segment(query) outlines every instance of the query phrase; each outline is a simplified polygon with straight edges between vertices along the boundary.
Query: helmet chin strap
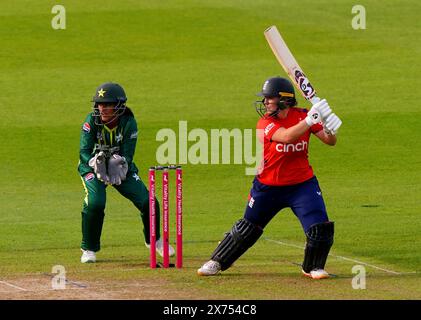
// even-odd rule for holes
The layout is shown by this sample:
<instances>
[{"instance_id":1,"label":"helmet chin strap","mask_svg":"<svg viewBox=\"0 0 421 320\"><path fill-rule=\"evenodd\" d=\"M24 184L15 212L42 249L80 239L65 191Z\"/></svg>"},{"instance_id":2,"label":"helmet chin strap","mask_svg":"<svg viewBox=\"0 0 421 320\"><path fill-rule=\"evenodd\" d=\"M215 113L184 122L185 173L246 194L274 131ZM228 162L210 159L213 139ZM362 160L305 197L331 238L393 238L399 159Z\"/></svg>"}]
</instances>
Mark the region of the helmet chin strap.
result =
<instances>
[{"instance_id":1,"label":"helmet chin strap","mask_svg":"<svg viewBox=\"0 0 421 320\"><path fill-rule=\"evenodd\" d=\"M289 106L286 102L286 101L281 100L278 102L278 106L279 110L283 110L288 108Z\"/></svg>"},{"instance_id":2,"label":"helmet chin strap","mask_svg":"<svg viewBox=\"0 0 421 320\"><path fill-rule=\"evenodd\" d=\"M278 106L277 110L276 110L269 114L269 117L276 117L280 112L281 110Z\"/></svg>"},{"instance_id":3,"label":"helmet chin strap","mask_svg":"<svg viewBox=\"0 0 421 320\"><path fill-rule=\"evenodd\" d=\"M277 105L279 107L276 110L269 114L269 117L275 117L283 110L287 109L289 106L284 103L283 101L279 101Z\"/></svg>"},{"instance_id":4,"label":"helmet chin strap","mask_svg":"<svg viewBox=\"0 0 421 320\"><path fill-rule=\"evenodd\" d=\"M270 113L269 114L266 106L264 103L264 99L261 100L257 101L254 103L257 113L262 117L276 117L281 111L286 109L290 107L292 105L285 103L285 101L279 101L277 104L277 109L274 111Z\"/></svg>"},{"instance_id":5,"label":"helmet chin strap","mask_svg":"<svg viewBox=\"0 0 421 320\"><path fill-rule=\"evenodd\" d=\"M119 117L119 115L114 114L115 116L110 120L106 122L103 121L101 117L101 116L100 114L100 119L103 125L107 125L111 123Z\"/></svg>"}]
</instances>

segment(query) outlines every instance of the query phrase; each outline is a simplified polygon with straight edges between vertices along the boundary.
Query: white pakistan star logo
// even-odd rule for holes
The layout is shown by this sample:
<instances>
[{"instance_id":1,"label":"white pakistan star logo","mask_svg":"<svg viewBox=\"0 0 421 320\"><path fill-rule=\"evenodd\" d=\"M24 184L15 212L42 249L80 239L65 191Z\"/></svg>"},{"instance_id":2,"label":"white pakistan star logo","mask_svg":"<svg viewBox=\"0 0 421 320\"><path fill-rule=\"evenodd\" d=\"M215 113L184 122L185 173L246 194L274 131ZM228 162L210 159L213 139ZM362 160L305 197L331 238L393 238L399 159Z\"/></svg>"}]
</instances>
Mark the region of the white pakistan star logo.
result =
<instances>
[{"instance_id":1,"label":"white pakistan star logo","mask_svg":"<svg viewBox=\"0 0 421 320\"><path fill-rule=\"evenodd\" d=\"M116 141L117 143L121 141L122 141L123 137L123 136L120 132L117 136L116 134Z\"/></svg>"},{"instance_id":2,"label":"white pakistan star logo","mask_svg":"<svg viewBox=\"0 0 421 320\"><path fill-rule=\"evenodd\" d=\"M133 179L134 177L136 181L139 181L140 180L139 176L135 173L133 175Z\"/></svg>"}]
</instances>

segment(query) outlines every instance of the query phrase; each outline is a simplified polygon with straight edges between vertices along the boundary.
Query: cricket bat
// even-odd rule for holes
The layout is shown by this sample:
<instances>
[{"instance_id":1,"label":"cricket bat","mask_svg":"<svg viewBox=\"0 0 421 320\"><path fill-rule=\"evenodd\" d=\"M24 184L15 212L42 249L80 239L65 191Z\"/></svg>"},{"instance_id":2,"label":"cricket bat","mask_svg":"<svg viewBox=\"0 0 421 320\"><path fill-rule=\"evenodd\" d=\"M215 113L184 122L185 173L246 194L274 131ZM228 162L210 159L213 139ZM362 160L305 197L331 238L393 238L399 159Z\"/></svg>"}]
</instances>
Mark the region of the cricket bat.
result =
<instances>
[{"instance_id":1,"label":"cricket bat","mask_svg":"<svg viewBox=\"0 0 421 320\"><path fill-rule=\"evenodd\" d=\"M300 67L283 39L276 26L272 26L267 29L264 32L265 37L278 61L282 66L285 71L288 75L292 82L296 87L302 94L306 100L308 100L313 104L314 104L321 100L316 96L316 92L314 88Z\"/></svg>"}]
</instances>

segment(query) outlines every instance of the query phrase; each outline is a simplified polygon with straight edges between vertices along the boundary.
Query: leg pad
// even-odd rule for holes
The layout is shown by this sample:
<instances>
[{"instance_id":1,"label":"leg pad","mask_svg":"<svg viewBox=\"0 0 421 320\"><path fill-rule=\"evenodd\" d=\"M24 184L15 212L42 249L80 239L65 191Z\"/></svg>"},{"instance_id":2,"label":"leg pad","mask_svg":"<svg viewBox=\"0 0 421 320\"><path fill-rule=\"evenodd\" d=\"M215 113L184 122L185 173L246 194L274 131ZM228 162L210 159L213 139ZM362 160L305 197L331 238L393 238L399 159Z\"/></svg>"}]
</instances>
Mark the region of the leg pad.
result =
<instances>
[{"instance_id":1,"label":"leg pad","mask_svg":"<svg viewBox=\"0 0 421 320\"><path fill-rule=\"evenodd\" d=\"M220 263L222 271L227 269L258 240L263 233L263 229L243 218L237 221L232 228L230 232L226 233L224 239L219 244L213 253L211 259Z\"/></svg>"},{"instance_id":2,"label":"leg pad","mask_svg":"<svg viewBox=\"0 0 421 320\"><path fill-rule=\"evenodd\" d=\"M302 266L305 272L309 272L315 269L324 269L326 262L330 249L333 244L334 234L334 222L324 222L326 223L315 224L310 227L306 233L307 240L306 245L304 259Z\"/></svg>"}]
</instances>

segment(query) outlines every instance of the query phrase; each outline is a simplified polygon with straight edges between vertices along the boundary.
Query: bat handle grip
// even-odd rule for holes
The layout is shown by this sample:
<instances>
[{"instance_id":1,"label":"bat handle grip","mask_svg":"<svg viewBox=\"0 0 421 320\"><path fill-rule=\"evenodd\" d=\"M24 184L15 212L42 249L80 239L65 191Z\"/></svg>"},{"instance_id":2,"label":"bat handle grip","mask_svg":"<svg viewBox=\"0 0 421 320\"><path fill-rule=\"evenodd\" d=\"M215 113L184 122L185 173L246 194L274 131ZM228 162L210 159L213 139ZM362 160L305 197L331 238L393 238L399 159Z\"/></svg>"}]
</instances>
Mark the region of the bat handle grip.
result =
<instances>
[{"instance_id":1,"label":"bat handle grip","mask_svg":"<svg viewBox=\"0 0 421 320\"><path fill-rule=\"evenodd\" d=\"M319 97L315 96L314 97L310 99L310 101L312 104L313 105L321 101L321 99Z\"/></svg>"}]
</instances>

